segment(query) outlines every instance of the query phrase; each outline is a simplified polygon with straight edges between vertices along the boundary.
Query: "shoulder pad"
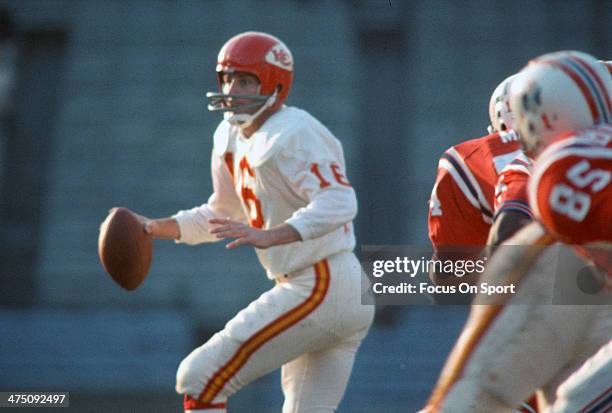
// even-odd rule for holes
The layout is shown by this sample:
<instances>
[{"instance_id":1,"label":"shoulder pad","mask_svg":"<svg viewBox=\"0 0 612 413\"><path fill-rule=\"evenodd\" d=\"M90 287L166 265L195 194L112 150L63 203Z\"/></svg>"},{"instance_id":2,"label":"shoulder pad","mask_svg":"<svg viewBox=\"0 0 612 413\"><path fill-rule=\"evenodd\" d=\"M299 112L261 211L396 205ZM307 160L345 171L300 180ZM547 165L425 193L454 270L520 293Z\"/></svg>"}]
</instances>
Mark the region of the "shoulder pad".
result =
<instances>
[{"instance_id":1,"label":"shoulder pad","mask_svg":"<svg viewBox=\"0 0 612 413\"><path fill-rule=\"evenodd\" d=\"M316 144L317 140L317 124L313 122L313 118L305 112L299 109L290 107L285 107L273 117L259 130L251 137L253 141L250 160L252 166L256 167L261 165L270 159L281 150L288 149L293 153L298 153L304 150L304 146Z\"/></svg>"},{"instance_id":2,"label":"shoulder pad","mask_svg":"<svg viewBox=\"0 0 612 413\"><path fill-rule=\"evenodd\" d=\"M214 143L213 153L217 156L223 156L228 150L232 150L231 146L232 147L234 143L233 134L234 136L237 132L232 130L231 126L227 121L223 120L219 125L216 130L213 137Z\"/></svg>"}]
</instances>

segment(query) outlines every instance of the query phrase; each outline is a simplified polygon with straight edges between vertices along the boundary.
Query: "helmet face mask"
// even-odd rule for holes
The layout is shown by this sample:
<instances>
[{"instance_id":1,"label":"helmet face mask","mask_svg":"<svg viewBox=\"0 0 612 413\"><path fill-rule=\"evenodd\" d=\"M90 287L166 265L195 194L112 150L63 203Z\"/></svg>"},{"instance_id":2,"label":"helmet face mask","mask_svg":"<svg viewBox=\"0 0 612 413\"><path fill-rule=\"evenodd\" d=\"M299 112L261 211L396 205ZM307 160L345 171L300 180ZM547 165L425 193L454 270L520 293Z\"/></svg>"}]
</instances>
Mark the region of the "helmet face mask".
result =
<instances>
[{"instance_id":1,"label":"helmet face mask","mask_svg":"<svg viewBox=\"0 0 612 413\"><path fill-rule=\"evenodd\" d=\"M208 110L213 111L222 111L226 121L233 125L241 127L249 127L255 119L274 104L277 96L276 92L272 95L268 96L260 95L252 95L230 94L208 92L207 97L209 100ZM236 105L233 101L244 101L245 103Z\"/></svg>"},{"instance_id":2,"label":"helmet face mask","mask_svg":"<svg viewBox=\"0 0 612 413\"><path fill-rule=\"evenodd\" d=\"M217 61L216 71L217 71L220 92L210 92L206 94L209 101L208 110L224 112L224 118L233 124L242 127L247 127L260 115L267 110L276 111L282 106L289 93L293 77L293 59L290 51L280 40L270 35L259 32L246 32L233 37L221 48ZM258 80L260 86L256 95L236 94L223 93L223 74L245 73L252 75Z\"/></svg>"},{"instance_id":3,"label":"helmet face mask","mask_svg":"<svg viewBox=\"0 0 612 413\"><path fill-rule=\"evenodd\" d=\"M276 101L277 93L270 95L260 95L261 86L258 78L250 73L234 72L230 73L226 72L218 73L221 93L208 92L207 97L209 101L208 109L211 111L222 111L225 118L230 124L241 127L247 127L251 125L253 121L267 109L271 107ZM255 93L250 94L240 93L230 93L231 86L225 86L236 81L242 83L244 76L251 78L251 83L257 83ZM245 91L249 92L251 88L247 86ZM239 92L242 92L245 88L241 86ZM231 80L234 75L238 79ZM225 78L229 75L230 79Z\"/></svg>"},{"instance_id":4,"label":"helmet face mask","mask_svg":"<svg viewBox=\"0 0 612 413\"><path fill-rule=\"evenodd\" d=\"M566 51L547 54L533 60L520 72L521 76L511 84L510 99L515 116L515 127L527 152L532 156L536 155L556 136L562 133L584 129L600 123L609 123L612 119L610 90L612 90L612 78L606 68L593 57L581 52Z\"/></svg>"},{"instance_id":5,"label":"helmet face mask","mask_svg":"<svg viewBox=\"0 0 612 413\"><path fill-rule=\"evenodd\" d=\"M260 108L270 96L254 95L230 94L217 93L213 92L208 92L206 95L209 101L208 109L211 111L219 111L226 112L228 111L237 113L250 111ZM249 102L238 105L233 103L235 101L247 101Z\"/></svg>"}]
</instances>

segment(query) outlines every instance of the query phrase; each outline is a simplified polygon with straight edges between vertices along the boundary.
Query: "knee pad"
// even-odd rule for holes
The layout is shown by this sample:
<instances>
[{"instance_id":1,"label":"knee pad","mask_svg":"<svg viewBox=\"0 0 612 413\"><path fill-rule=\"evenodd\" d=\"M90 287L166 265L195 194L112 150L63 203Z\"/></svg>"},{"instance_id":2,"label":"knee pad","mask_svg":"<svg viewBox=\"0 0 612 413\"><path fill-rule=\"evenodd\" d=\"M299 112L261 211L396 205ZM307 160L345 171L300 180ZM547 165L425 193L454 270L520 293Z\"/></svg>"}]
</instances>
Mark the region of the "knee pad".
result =
<instances>
[{"instance_id":1,"label":"knee pad","mask_svg":"<svg viewBox=\"0 0 612 413\"><path fill-rule=\"evenodd\" d=\"M190 395L191 397L198 398L200 390L196 389L197 378L195 369L194 369L189 357L180 362L176 375L176 384L175 389L177 393L181 394Z\"/></svg>"}]
</instances>

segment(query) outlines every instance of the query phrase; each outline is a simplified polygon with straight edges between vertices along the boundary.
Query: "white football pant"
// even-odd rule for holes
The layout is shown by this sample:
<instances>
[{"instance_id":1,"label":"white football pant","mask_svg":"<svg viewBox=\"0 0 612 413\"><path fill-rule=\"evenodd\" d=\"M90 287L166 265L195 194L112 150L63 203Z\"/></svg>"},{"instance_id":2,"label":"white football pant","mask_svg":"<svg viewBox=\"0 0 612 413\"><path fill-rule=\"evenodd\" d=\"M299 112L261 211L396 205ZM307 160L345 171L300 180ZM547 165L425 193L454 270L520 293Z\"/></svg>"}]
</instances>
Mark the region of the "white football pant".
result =
<instances>
[{"instance_id":1,"label":"white football pant","mask_svg":"<svg viewBox=\"0 0 612 413\"><path fill-rule=\"evenodd\" d=\"M362 267L353 253L344 252L331 257L303 270L290 274L277 282L276 286L262 295L228 322L225 327L202 346L196 349L183 360L178 368L176 392L187 395L184 410L225 411L227 398L250 382L282 366L282 386L285 397L282 413L323 413L335 411L345 391L357 350L372 322L375 307L360 304Z\"/></svg>"},{"instance_id":2,"label":"white football pant","mask_svg":"<svg viewBox=\"0 0 612 413\"><path fill-rule=\"evenodd\" d=\"M604 413L612 411L612 342L608 342L593 356L584 363L581 368L570 376L557 390L557 396L553 406L545 413Z\"/></svg>"},{"instance_id":3,"label":"white football pant","mask_svg":"<svg viewBox=\"0 0 612 413\"><path fill-rule=\"evenodd\" d=\"M554 286L557 268L550 264L560 256L545 256L552 254L560 254L558 250L550 249L536 264L511 300L511 304L506 306L472 353L461 378L453 387L445 399L440 412L449 413L477 412L488 413L507 413L531 396L536 389L543 388L543 405L552 404L556 396L556 390L563 381L612 338L612 305L549 305L541 304L550 301ZM564 272L573 273L566 268L574 261L577 271L585 265L573 253L569 247L561 247ZM513 257L509 256L506 263L494 269L507 272L502 266L512 266Z\"/></svg>"}]
</instances>

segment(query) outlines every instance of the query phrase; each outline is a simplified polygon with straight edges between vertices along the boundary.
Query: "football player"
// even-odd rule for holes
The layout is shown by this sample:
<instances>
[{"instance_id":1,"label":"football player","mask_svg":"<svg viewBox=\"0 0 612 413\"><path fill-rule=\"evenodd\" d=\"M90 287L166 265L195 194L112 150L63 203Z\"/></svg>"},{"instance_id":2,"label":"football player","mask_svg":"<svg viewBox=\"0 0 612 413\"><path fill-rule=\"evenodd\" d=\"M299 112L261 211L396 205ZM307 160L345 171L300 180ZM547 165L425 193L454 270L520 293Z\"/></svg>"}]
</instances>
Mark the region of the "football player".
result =
<instances>
[{"instance_id":1,"label":"football player","mask_svg":"<svg viewBox=\"0 0 612 413\"><path fill-rule=\"evenodd\" d=\"M590 113L583 113L567 110L566 121L573 128L544 124L550 113L560 117L561 109L544 107L529 107L530 99L534 93L539 94L549 86L541 80L538 87L525 85L516 92L526 107L520 121L523 139L528 151L539 155L529 187L530 203L545 228L559 240L571 245L581 245L580 250L588 256L589 249L585 244L612 242L612 204L612 190L609 184L612 170L612 121L610 106L611 86L605 81L610 77L599 73L583 62L580 55L572 56L551 65L559 72L571 78L583 95ZM612 274L612 262L600 261L602 267ZM603 259L606 255L593 255L591 259ZM537 121L538 115L543 120Z\"/></svg>"},{"instance_id":2,"label":"football player","mask_svg":"<svg viewBox=\"0 0 612 413\"><path fill-rule=\"evenodd\" d=\"M215 131L212 158L213 193L207 203L162 219L143 219L146 230L156 238L173 239L180 243L195 244L230 238L227 248L249 245L255 247L258 258L275 286L240 312L209 340L186 357L178 367L176 390L185 396L184 411L225 412L228 398L246 384L282 366L282 387L285 397L283 412L334 412L344 394L357 350L373 319L373 307L360 305L361 266L353 252L355 241L352 223L357 210L355 193L346 176L342 146L329 130L304 110L284 105L292 84L294 62L290 50L277 38L261 32L246 32L233 37L220 49L216 69L220 92L208 93L210 110L222 112L224 119Z\"/></svg>"},{"instance_id":3,"label":"football player","mask_svg":"<svg viewBox=\"0 0 612 413\"><path fill-rule=\"evenodd\" d=\"M518 75L512 75L501 82L494 91L489 101L489 116L491 123L488 129L489 135L455 145L443 154L438 165L438 175L431 195L428 224L430 238L434 248L434 258L439 259L471 259L481 254L484 247L498 245L532 220L532 214L528 205L526 186L531 162L522 151L516 133L512 130L513 118L509 100L509 87ZM441 274L433 272L429 275L435 284L466 282L474 283L478 281L473 276L455 277L451 274ZM525 412L535 411L536 402L532 400L522 406ZM436 298L443 303L444 295Z\"/></svg>"},{"instance_id":4,"label":"football player","mask_svg":"<svg viewBox=\"0 0 612 413\"><path fill-rule=\"evenodd\" d=\"M489 239L495 243L499 243L530 221L531 215L527 202L524 180L502 178L511 172L516 173L516 169L509 168L509 164L519 156L523 156L518 137L512 129L512 114L508 100L508 90L516 74L502 81L492 94L489 106L489 113L491 124L488 128L490 135L466 141L452 147L443 154L438 165L438 172L429 203L428 225L430 239L434 248L434 258L443 260L450 259L457 259L459 253L462 259L474 258L479 255ZM473 277L464 277L460 279L449 274L432 273L430 275L434 284L443 284L461 282L474 282ZM494 230L490 231L494 222Z\"/></svg>"},{"instance_id":5,"label":"football player","mask_svg":"<svg viewBox=\"0 0 612 413\"><path fill-rule=\"evenodd\" d=\"M612 193L610 183L612 151L611 104L612 78L603 66L590 56L579 52L559 52L535 58L521 73L520 79L511 86L511 102L516 118L515 124L528 154L538 156L529 185L530 204L539 222L530 225L511 239L509 243L527 246L511 254L496 254L488 269L490 273L507 274L509 280L523 281L519 293L532 299L528 306L475 306L462 335L447 364L425 411L430 412L506 412L529 392L548 383L564 383L558 387L550 412L603 412L611 409L612 353L612 307L608 305L588 306L537 306L541 292L542 274L524 276L550 244L556 241L571 243L597 243L609 246L612 241L612 228L610 224ZM587 249L585 253L597 260L600 256ZM606 277L594 271L593 277Z\"/></svg>"},{"instance_id":6,"label":"football player","mask_svg":"<svg viewBox=\"0 0 612 413\"><path fill-rule=\"evenodd\" d=\"M527 150L538 156L529 185L529 200L535 214L546 230L558 240L570 245L575 245L578 252L598 265L602 271L590 274L598 279L593 283L601 286L605 293L612 294L612 120L612 78L609 63L597 64L591 56L577 52L566 52L542 56L526 71L529 82L519 83L513 91L513 100L520 114L518 124ZM602 348L565 382L559 387L556 400L549 412L602 412L612 410L612 315L609 306L602 306L593 317L600 315L602 322L595 322L586 338L602 343ZM532 101L537 95L538 101Z\"/></svg>"}]
</instances>

